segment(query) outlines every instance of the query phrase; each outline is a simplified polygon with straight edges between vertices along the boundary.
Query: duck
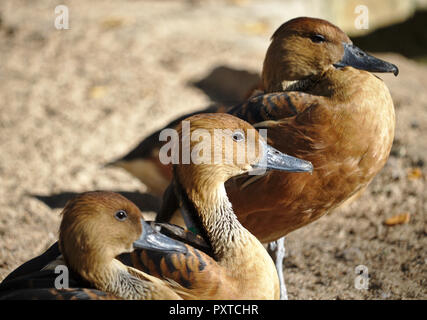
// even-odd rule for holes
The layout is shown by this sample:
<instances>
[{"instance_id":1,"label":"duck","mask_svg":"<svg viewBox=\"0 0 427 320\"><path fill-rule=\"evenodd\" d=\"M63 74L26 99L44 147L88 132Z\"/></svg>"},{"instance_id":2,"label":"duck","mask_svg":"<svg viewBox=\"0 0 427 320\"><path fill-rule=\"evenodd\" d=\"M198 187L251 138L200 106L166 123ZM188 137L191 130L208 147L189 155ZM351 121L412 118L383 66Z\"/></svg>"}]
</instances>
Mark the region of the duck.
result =
<instances>
[{"instance_id":1,"label":"duck","mask_svg":"<svg viewBox=\"0 0 427 320\"><path fill-rule=\"evenodd\" d=\"M83 193L69 201L62 212L58 243L47 250L45 254L19 268L5 279L0 286L0 299L4 300L17 299L50 299L54 300L63 299L94 300L117 299L160 300L181 300L179 289L175 284L173 289L168 283L124 264L115 257L127 253L139 246L154 247L160 250L184 250L181 244L153 231L150 226L143 220L141 212L133 203L117 193L104 191L93 191ZM67 280L68 284L58 288L56 281L58 275L55 271L55 267L59 266L65 267L71 277ZM40 270L34 270L34 267L44 261L47 265ZM51 260L60 252L60 258ZM147 234L151 235L148 240Z\"/></svg>"},{"instance_id":2,"label":"duck","mask_svg":"<svg viewBox=\"0 0 427 320\"><path fill-rule=\"evenodd\" d=\"M185 152L193 156L196 151L203 150L203 157L192 158L190 163L186 163L183 156L177 163L173 164L173 178L170 188L191 220L194 224L190 231L201 237L206 246L200 245L198 249L188 246L187 254L166 254L146 249L140 251L136 250L131 254L133 267L155 276L171 280L188 289L188 293L198 299L279 299L280 295L278 276L274 262L260 241L241 224L234 213L232 205L228 198L225 187L225 182L232 177L253 172L260 169L299 172L311 172L313 168L310 162L295 158L282 153L267 144L255 128L245 121L229 114L212 113L193 115L185 120L176 128L180 138L178 145L182 145ZM218 129L221 133L218 140L212 141L208 139L199 141L200 136L214 137ZM221 152L223 161L204 161L204 159L213 160L215 151ZM235 150L243 150L242 158L246 160L239 163ZM183 122L188 120L189 130L185 132ZM224 161L231 151L232 157L230 162ZM250 134L254 135L255 144L250 143ZM186 149L183 143L186 140L190 142ZM224 141L218 145L215 141Z\"/></svg>"},{"instance_id":3,"label":"duck","mask_svg":"<svg viewBox=\"0 0 427 320\"><path fill-rule=\"evenodd\" d=\"M393 102L389 90L382 80L372 73L393 73L396 77L399 71L396 65L370 55L354 45L348 36L337 26L323 19L307 17L298 17L285 22L274 32L264 60L260 85L247 101L225 110L221 105L216 110L234 115L252 124L256 129L267 129L269 144L282 152L311 162L315 168L312 174L270 171L261 176L240 176L227 181L226 190L239 221L263 243L279 242L274 245L281 248L281 254L276 258L278 269L282 269L281 260L284 254L284 237L293 231L309 224L337 208L347 200L364 190L384 166L389 156L394 137L395 125L395 115ZM163 129L174 127L184 115L151 135L125 156L111 163L128 171L154 190L166 191L172 176L171 166L163 165L159 160L159 152L164 142L158 138ZM179 214L163 209L158 216L158 221L175 221L182 224ZM157 177L152 183L146 178L153 175ZM216 108L210 106L208 113Z\"/></svg>"}]
</instances>

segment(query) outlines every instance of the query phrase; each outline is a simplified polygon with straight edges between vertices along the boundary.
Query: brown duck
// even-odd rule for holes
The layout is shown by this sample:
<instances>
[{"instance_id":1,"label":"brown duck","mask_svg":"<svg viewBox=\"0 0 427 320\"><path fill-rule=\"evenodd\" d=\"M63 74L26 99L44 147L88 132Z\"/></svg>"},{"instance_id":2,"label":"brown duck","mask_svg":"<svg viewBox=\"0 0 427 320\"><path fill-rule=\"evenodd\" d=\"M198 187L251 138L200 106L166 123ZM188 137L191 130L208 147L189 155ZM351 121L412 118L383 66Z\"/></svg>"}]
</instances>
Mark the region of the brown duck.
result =
<instances>
[{"instance_id":1,"label":"brown duck","mask_svg":"<svg viewBox=\"0 0 427 320\"><path fill-rule=\"evenodd\" d=\"M132 265L150 274L175 281L188 290L189 294L199 299L279 299L279 282L274 263L259 240L243 227L233 212L232 205L228 199L224 184L231 177L251 172L256 168L262 168L266 170L277 170L303 172L313 170L310 163L283 154L266 144L251 125L246 122L228 114L199 114L186 119L190 124L189 136L201 129L206 130L212 138L215 130L223 129L224 133L221 138L232 147L231 151L236 150L240 144L243 147L245 161L238 163L235 151L232 163L221 162L196 164L192 162L185 164L181 161L173 167L174 177L169 191L173 192L193 224L191 228L201 235L209 247L196 249L187 245L188 251L184 254L158 252L145 248L140 254L132 253ZM207 143L213 159L215 150L222 152L222 159L226 159L227 149L213 144L210 149L211 141L202 140L205 147ZM251 129L255 136L255 145L246 144ZM198 139L190 144L191 154L200 143ZM183 141L187 137L180 133L180 137ZM183 132L180 125L177 132Z\"/></svg>"},{"instance_id":2,"label":"brown duck","mask_svg":"<svg viewBox=\"0 0 427 320\"><path fill-rule=\"evenodd\" d=\"M150 226L142 220L142 215L139 209L131 202L119 194L108 192L88 192L80 195L68 202L62 213L62 218L59 235L59 248L62 255L57 260L58 250L57 244L49 249L46 253L18 269L5 279L0 285L0 299L39 299L43 300L52 299L88 300L111 299L141 299L145 300L182 299L178 293L180 288L175 284L174 289L166 282L122 263L116 257L122 254L131 252L142 240L147 247L146 234L153 234ZM58 276L53 269L60 264L65 265L70 274L69 288L59 288L55 281ZM155 234L156 239L150 239L158 247L164 245L169 250L174 248L175 242L164 236ZM40 270L43 261L48 264Z\"/></svg>"}]
</instances>

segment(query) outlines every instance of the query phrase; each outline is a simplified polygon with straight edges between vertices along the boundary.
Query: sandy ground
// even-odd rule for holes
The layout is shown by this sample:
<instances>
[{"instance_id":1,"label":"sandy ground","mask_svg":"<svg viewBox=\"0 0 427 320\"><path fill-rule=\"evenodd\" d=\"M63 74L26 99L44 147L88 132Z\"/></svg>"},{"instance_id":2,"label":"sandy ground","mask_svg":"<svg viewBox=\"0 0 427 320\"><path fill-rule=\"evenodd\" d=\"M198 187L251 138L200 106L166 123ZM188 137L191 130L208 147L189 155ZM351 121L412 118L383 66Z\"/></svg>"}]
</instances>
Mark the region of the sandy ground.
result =
<instances>
[{"instance_id":1,"label":"sandy ground","mask_svg":"<svg viewBox=\"0 0 427 320\"><path fill-rule=\"evenodd\" d=\"M55 30L54 25L54 7L63 1L0 1L0 280L21 263L40 253L56 240L60 208L62 202L50 203L52 194L102 189L144 193L146 187L122 170L102 166L126 153L146 135L180 114L206 106L212 101L204 92L191 84L207 76L213 68L224 66L259 74L269 37L278 25L292 16L280 15L268 5L251 9L238 1L210 2L188 1L64 1L70 8L70 30ZM398 65L401 72L399 76L381 75L389 87L395 103L397 118L396 136L392 154L385 168L375 179L363 196L351 204L288 236L285 274L290 299L426 299L427 295L426 157L427 117L427 67L395 54L381 54L380 56ZM367 266L369 274L369 290L355 289L355 268L359 265ZM411 214L409 223L390 227L383 225L386 219L405 212ZM145 194L140 198L142 208L149 213L158 206L158 201ZM267 21L268 13L274 11L275 16Z\"/></svg>"}]
</instances>

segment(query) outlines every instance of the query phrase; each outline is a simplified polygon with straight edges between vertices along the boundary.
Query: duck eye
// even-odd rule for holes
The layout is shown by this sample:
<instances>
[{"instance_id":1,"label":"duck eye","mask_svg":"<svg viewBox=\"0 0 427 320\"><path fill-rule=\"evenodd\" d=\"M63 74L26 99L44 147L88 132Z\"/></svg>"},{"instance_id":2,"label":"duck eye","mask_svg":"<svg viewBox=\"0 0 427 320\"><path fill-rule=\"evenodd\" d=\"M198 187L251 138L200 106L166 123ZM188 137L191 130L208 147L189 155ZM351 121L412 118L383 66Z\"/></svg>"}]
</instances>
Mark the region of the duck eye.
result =
<instances>
[{"instance_id":1,"label":"duck eye","mask_svg":"<svg viewBox=\"0 0 427 320\"><path fill-rule=\"evenodd\" d=\"M326 40L324 36L319 34L315 34L315 35L310 36L311 41L315 43L321 43L326 41Z\"/></svg>"},{"instance_id":2,"label":"duck eye","mask_svg":"<svg viewBox=\"0 0 427 320\"><path fill-rule=\"evenodd\" d=\"M242 132L238 131L237 131L233 133L232 138L234 141L239 142L244 140L244 136Z\"/></svg>"},{"instance_id":3,"label":"duck eye","mask_svg":"<svg viewBox=\"0 0 427 320\"><path fill-rule=\"evenodd\" d=\"M120 210L115 213L115 218L120 221L122 221L126 220L127 216L127 215L126 211L122 210Z\"/></svg>"}]
</instances>

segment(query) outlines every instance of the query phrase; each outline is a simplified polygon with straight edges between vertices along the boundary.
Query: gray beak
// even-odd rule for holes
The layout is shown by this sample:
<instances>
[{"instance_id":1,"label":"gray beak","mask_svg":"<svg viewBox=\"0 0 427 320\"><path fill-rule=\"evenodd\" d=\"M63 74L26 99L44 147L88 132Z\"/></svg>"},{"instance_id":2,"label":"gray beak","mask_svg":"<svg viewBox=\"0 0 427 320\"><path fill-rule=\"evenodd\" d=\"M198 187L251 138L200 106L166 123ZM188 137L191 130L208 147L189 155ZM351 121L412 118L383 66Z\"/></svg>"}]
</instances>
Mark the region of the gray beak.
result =
<instances>
[{"instance_id":1,"label":"gray beak","mask_svg":"<svg viewBox=\"0 0 427 320\"><path fill-rule=\"evenodd\" d=\"M139 239L132 243L135 249L142 249L155 251L170 252L186 253L188 248L182 243L166 236L155 230L147 223L141 219L142 228L142 232Z\"/></svg>"},{"instance_id":2,"label":"gray beak","mask_svg":"<svg viewBox=\"0 0 427 320\"><path fill-rule=\"evenodd\" d=\"M292 172L313 172L313 166L311 162L307 161L285 154L281 152L269 145L265 144L264 146L265 150L264 154L262 158L259 163L252 166L258 170L274 170Z\"/></svg>"},{"instance_id":3,"label":"gray beak","mask_svg":"<svg viewBox=\"0 0 427 320\"><path fill-rule=\"evenodd\" d=\"M370 55L365 52L359 48L351 44L347 43L343 43L344 49L344 54L342 60L334 64L335 67L340 68L348 66L354 67L354 68L371 72L387 73L390 72L397 76L399 72L399 70L396 65L390 63Z\"/></svg>"}]
</instances>

